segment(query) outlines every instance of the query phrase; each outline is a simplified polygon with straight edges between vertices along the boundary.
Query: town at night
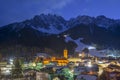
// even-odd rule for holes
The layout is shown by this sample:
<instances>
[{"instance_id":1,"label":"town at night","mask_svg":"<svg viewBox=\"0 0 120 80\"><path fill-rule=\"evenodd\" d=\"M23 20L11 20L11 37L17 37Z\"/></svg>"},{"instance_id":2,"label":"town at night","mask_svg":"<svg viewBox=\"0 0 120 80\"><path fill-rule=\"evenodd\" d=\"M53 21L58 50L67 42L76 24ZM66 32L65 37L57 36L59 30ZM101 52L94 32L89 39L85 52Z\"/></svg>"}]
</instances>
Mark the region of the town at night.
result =
<instances>
[{"instance_id":1,"label":"town at night","mask_svg":"<svg viewBox=\"0 0 120 80\"><path fill-rule=\"evenodd\" d=\"M0 80L120 80L120 13L119 6L120 0L0 0Z\"/></svg>"}]
</instances>

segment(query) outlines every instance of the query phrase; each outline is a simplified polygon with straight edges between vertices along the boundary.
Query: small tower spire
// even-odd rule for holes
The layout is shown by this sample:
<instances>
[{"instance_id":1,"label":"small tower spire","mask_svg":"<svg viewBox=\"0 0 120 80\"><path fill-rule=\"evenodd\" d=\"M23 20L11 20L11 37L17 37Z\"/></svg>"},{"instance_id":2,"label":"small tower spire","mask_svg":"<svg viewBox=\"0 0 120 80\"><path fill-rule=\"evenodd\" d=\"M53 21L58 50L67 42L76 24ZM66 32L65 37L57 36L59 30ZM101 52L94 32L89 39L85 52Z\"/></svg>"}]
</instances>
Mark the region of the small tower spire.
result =
<instances>
[{"instance_id":1,"label":"small tower spire","mask_svg":"<svg viewBox=\"0 0 120 80\"><path fill-rule=\"evenodd\" d=\"M64 58L68 58L68 51L65 47L64 51L63 56L64 54Z\"/></svg>"}]
</instances>

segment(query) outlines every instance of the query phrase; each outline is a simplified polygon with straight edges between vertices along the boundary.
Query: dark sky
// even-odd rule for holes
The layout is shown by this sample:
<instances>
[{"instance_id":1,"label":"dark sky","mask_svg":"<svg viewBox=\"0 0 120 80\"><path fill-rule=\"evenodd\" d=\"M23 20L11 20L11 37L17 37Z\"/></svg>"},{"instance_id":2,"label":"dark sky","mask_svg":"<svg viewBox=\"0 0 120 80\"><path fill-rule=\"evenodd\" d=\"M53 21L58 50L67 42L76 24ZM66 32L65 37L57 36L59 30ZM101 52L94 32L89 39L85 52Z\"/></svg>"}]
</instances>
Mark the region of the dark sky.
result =
<instances>
[{"instance_id":1,"label":"dark sky","mask_svg":"<svg viewBox=\"0 0 120 80\"><path fill-rule=\"evenodd\" d=\"M6 25L10 23L17 22L34 17L34 15L40 15L42 13L48 13L57 14L62 16L66 19L67 19L78 16L79 15L86 15L93 16L104 15L110 18L119 19L120 19L120 0L0 0L0 26Z\"/></svg>"}]
</instances>

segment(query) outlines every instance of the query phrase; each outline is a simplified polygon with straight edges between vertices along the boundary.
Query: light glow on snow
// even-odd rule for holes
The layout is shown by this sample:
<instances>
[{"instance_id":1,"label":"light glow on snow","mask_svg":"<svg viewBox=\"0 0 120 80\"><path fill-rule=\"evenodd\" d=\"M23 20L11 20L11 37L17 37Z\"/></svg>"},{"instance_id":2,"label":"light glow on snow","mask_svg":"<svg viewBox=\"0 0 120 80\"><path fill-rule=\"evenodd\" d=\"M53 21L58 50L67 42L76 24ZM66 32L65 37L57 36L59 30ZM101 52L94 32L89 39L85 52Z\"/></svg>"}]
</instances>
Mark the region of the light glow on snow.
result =
<instances>
[{"instance_id":1,"label":"light glow on snow","mask_svg":"<svg viewBox=\"0 0 120 80\"><path fill-rule=\"evenodd\" d=\"M97 49L95 47L91 46L88 47L89 50L93 49Z\"/></svg>"}]
</instances>

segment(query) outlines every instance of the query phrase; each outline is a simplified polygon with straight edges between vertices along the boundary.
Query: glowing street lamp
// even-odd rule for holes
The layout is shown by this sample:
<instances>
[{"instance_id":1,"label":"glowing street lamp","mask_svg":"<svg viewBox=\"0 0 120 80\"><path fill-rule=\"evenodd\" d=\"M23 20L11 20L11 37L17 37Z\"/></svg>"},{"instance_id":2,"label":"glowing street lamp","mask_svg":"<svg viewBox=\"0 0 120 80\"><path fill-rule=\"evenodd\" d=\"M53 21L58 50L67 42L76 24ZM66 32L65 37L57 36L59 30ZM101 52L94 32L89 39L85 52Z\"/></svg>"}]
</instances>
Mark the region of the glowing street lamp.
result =
<instances>
[{"instance_id":1,"label":"glowing street lamp","mask_svg":"<svg viewBox=\"0 0 120 80\"><path fill-rule=\"evenodd\" d=\"M6 70L6 73L10 73L10 70Z\"/></svg>"},{"instance_id":2,"label":"glowing street lamp","mask_svg":"<svg viewBox=\"0 0 120 80\"><path fill-rule=\"evenodd\" d=\"M79 53L79 57L83 56L81 55L83 54Z\"/></svg>"},{"instance_id":3,"label":"glowing street lamp","mask_svg":"<svg viewBox=\"0 0 120 80\"><path fill-rule=\"evenodd\" d=\"M35 63L32 64L35 68L36 64Z\"/></svg>"},{"instance_id":4,"label":"glowing street lamp","mask_svg":"<svg viewBox=\"0 0 120 80\"><path fill-rule=\"evenodd\" d=\"M87 66L89 67L92 67L91 61L90 63L89 61Z\"/></svg>"}]
</instances>

